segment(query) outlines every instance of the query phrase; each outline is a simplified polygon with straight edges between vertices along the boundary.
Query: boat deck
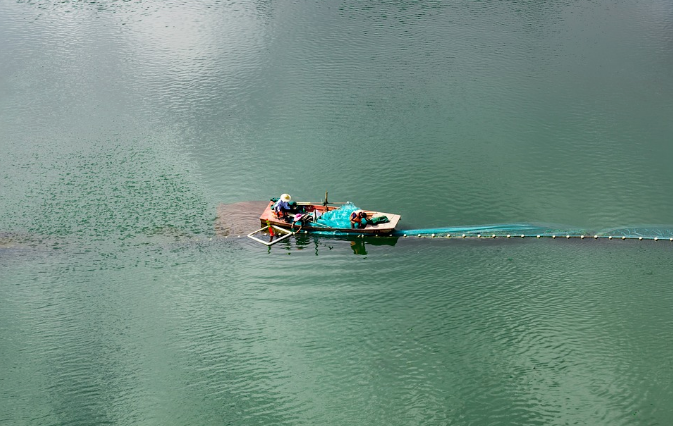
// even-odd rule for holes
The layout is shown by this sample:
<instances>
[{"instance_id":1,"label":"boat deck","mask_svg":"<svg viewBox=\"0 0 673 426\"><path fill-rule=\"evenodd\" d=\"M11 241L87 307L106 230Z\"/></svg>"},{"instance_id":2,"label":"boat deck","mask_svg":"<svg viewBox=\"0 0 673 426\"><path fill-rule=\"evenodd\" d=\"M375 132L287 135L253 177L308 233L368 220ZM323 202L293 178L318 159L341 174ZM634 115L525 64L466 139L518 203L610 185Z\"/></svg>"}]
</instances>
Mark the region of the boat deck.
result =
<instances>
[{"instance_id":1,"label":"boat deck","mask_svg":"<svg viewBox=\"0 0 673 426\"><path fill-rule=\"evenodd\" d=\"M374 216L383 215L389 219L390 222L373 225L369 224L362 228L342 228L320 227L315 227L308 225L303 226L301 230L312 231L334 231L357 234L369 234L373 235L388 234L394 231L402 216L394 214L362 209L370 218ZM275 225L287 229L292 229L292 224L289 219L286 220L276 217L271 208L274 202L269 203L260 217L260 222L262 226L266 226L268 220L268 224ZM309 204L297 203L303 205L306 209L308 213L315 212L319 215L325 212L339 208L335 206L325 206L317 204Z\"/></svg>"}]
</instances>

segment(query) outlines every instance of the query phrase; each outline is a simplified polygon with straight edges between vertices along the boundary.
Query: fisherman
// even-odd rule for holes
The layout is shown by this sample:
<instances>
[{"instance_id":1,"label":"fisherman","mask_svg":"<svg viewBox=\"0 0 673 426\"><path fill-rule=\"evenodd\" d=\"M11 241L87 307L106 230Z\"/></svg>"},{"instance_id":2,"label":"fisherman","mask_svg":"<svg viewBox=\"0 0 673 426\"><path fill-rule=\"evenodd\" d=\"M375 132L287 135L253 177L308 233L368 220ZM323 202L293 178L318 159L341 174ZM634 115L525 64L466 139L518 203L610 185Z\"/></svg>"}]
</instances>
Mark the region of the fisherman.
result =
<instances>
[{"instance_id":1,"label":"fisherman","mask_svg":"<svg viewBox=\"0 0 673 426\"><path fill-rule=\"evenodd\" d=\"M351 229L353 229L357 226L359 228L364 228L366 227L367 217L367 213L362 210L356 210L351 213L350 217Z\"/></svg>"},{"instance_id":2,"label":"fisherman","mask_svg":"<svg viewBox=\"0 0 673 426\"><path fill-rule=\"evenodd\" d=\"M273 210L277 217L282 218L286 218L287 214L291 209L289 204L291 200L291 196L288 194L282 194L278 200L273 206Z\"/></svg>"}]
</instances>

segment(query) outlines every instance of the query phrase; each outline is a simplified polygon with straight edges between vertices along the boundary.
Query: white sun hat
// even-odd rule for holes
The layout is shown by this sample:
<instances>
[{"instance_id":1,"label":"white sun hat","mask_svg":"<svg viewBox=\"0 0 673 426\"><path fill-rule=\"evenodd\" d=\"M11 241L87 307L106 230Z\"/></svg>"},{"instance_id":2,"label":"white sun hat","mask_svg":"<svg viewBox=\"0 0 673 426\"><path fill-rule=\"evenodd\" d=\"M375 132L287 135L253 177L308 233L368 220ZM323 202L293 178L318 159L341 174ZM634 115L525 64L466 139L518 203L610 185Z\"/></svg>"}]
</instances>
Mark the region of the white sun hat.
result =
<instances>
[{"instance_id":1,"label":"white sun hat","mask_svg":"<svg viewBox=\"0 0 673 426\"><path fill-rule=\"evenodd\" d=\"M290 202L291 200L291 196L288 194L282 194L279 199L285 202Z\"/></svg>"}]
</instances>

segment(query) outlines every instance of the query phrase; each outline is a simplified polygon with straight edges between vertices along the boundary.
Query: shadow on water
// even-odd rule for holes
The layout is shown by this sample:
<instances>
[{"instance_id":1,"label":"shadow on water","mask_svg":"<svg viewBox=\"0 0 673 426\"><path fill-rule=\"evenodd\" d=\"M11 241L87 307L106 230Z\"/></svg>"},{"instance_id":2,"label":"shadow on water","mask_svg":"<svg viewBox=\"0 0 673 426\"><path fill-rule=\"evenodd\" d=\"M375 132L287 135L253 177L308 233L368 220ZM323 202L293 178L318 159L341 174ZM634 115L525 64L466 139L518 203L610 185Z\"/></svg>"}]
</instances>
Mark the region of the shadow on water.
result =
<instances>
[{"instance_id":1,"label":"shadow on water","mask_svg":"<svg viewBox=\"0 0 673 426\"><path fill-rule=\"evenodd\" d=\"M63 240L52 236L47 236L26 232L0 232L0 250L27 250L45 248L60 248L65 245Z\"/></svg>"},{"instance_id":2,"label":"shadow on water","mask_svg":"<svg viewBox=\"0 0 673 426\"><path fill-rule=\"evenodd\" d=\"M217 215L214 226L215 236L222 237L245 235L255 230L260 228L260 216L268 204L268 201L246 201L230 204L220 204L217 209Z\"/></svg>"}]
</instances>

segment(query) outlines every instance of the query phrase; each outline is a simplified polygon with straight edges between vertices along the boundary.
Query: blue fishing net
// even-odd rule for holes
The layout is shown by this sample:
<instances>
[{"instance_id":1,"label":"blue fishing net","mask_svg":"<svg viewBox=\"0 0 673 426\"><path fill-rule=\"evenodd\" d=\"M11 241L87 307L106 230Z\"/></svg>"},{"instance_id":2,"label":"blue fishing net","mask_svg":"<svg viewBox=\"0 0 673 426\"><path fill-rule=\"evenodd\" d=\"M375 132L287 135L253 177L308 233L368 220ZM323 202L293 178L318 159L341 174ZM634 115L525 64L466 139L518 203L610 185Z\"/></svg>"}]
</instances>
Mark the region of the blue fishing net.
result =
<instances>
[{"instance_id":1,"label":"blue fishing net","mask_svg":"<svg viewBox=\"0 0 673 426\"><path fill-rule=\"evenodd\" d=\"M464 235L468 237L510 237L515 238L523 236L528 237L551 237L564 238L568 237L577 238L584 236L584 238L640 239L647 240L668 240L673 241L673 225L647 225L594 230L552 224L536 223L511 223L509 224L501 224L413 229L397 229L390 234L391 237L460 237ZM348 228L343 230L313 230L309 232L319 235L340 236L348 236L350 227L349 214L359 208L352 205L346 205L342 211L335 210L326 214L323 226L329 226L333 228ZM329 219L332 215L336 216L336 220Z\"/></svg>"},{"instance_id":2,"label":"blue fishing net","mask_svg":"<svg viewBox=\"0 0 673 426\"><path fill-rule=\"evenodd\" d=\"M461 226L438 228L431 228L400 230L393 231L393 236L425 236L429 235L444 236L449 235L458 236L462 235L471 236L496 236L500 237L508 235L517 236L534 236L549 237L553 236L564 237L579 237L583 235L588 237L607 238L611 237L616 238L624 237L630 239L636 238L649 239L668 239L673 238L673 228L664 226L647 226L623 228L617 228L598 230L589 230L581 228L575 228L562 225L544 224L497 224L493 225Z\"/></svg>"},{"instance_id":3,"label":"blue fishing net","mask_svg":"<svg viewBox=\"0 0 673 426\"><path fill-rule=\"evenodd\" d=\"M360 209L353 204L349 202L338 208L327 212L320 216L313 224L313 226L321 227L340 228L345 228L350 229L351 226L350 221L350 216L352 212Z\"/></svg>"}]
</instances>

